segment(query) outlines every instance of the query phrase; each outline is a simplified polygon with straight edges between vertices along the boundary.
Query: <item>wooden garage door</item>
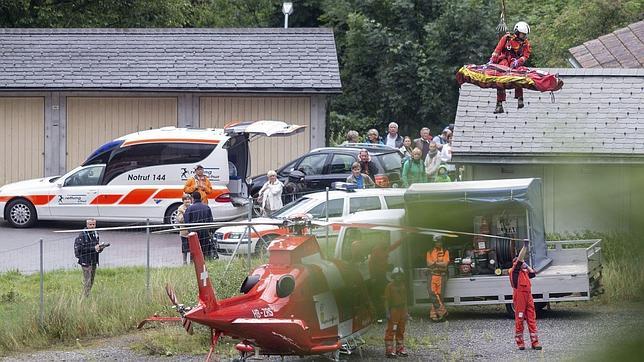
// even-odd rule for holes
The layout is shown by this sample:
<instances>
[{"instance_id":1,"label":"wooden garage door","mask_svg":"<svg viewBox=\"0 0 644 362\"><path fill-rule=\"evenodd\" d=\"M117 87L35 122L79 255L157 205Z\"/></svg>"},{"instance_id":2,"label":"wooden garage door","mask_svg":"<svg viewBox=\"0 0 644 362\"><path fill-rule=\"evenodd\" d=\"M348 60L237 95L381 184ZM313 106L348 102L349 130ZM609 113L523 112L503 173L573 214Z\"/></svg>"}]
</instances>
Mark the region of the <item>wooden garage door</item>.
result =
<instances>
[{"instance_id":1,"label":"wooden garage door","mask_svg":"<svg viewBox=\"0 0 644 362\"><path fill-rule=\"evenodd\" d=\"M177 99L173 97L67 97L67 146L66 169L70 170L79 165L98 147L111 140L133 132L167 126L177 126Z\"/></svg>"},{"instance_id":2,"label":"wooden garage door","mask_svg":"<svg viewBox=\"0 0 644 362\"><path fill-rule=\"evenodd\" d=\"M291 160L308 151L310 146L311 102L309 97L200 97L200 127L222 128L225 124L235 121L268 120L278 120L307 126L305 132L294 136L269 138L263 137L254 140L251 144L251 175L256 175L264 173L270 169L276 169Z\"/></svg>"},{"instance_id":3,"label":"wooden garage door","mask_svg":"<svg viewBox=\"0 0 644 362\"><path fill-rule=\"evenodd\" d=\"M34 178L43 177L44 171L44 97L0 97L0 150L0 186L12 182Z\"/></svg>"}]
</instances>

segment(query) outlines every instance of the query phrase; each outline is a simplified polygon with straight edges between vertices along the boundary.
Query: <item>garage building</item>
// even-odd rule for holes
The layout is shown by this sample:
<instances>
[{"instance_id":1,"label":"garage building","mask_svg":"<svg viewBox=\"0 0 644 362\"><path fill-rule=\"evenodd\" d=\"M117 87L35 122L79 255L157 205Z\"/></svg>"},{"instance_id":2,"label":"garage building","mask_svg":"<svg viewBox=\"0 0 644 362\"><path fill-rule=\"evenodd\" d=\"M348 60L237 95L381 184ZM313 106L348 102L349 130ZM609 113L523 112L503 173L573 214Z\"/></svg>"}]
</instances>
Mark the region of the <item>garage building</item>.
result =
<instances>
[{"instance_id":1,"label":"garage building","mask_svg":"<svg viewBox=\"0 0 644 362\"><path fill-rule=\"evenodd\" d=\"M333 31L325 28L253 29L0 29L0 185L26 179L60 174L77 166L97 147L110 140L131 132L165 126L219 128L230 122L269 119L307 125L306 131L290 138L258 139L251 143L252 156L251 174L256 175L279 166L312 148L325 146L326 106L328 96L342 91Z\"/></svg>"}]
</instances>

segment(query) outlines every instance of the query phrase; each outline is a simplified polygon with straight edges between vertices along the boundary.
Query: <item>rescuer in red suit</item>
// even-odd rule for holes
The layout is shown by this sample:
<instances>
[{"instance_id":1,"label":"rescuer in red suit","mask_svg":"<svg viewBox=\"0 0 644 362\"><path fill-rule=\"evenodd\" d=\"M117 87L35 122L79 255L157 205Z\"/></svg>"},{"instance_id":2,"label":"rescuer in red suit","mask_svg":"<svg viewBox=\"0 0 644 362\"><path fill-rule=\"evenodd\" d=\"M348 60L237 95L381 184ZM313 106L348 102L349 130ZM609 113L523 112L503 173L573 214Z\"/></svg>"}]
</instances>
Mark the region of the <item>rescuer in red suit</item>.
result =
<instances>
[{"instance_id":1,"label":"rescuer in red suit","mask_svg":"<svg viewBox=\"0 0 644 362\"><path fill-rule=\"evenodd\" d=\"M524 320L527 322L532 348L538 350L542 349L538 339L535 308L531 290L531 284L530 279L535 276L535 272L524 260L527 250L527 243L526 241L518 256L514 261L512 267L509 271L510 282L513 289L513 301L515 313L515 340L519 349L524 351L525 347L523 336L524 324Z\"/></svg>"},{"instance_id":2,"label":"rescuer in red suit","mask_svg":"<svg viewBox=\"0 0 644 362\"><path fill-rule=\"evenodd\" d=\"M514 34L508 33L501 37L489 61L490 64L498 64L514 68L524 65L530 56L531 50L531 45L527 38L530 31L529 25L525 22L520 21L514 26ZM506 94L505 89L497 89L497 101L494 113L504 113L502 102L506 101ZM518 109L524 108L523 93L523 88L517 87L515 90L515 96L518 100Z\"/></svg>"},{"instance_id":3,"label":"rescuer in red suit","mask_svg":"<svg viewBox=\"0 0 644 362\"><path fill-rule=\"evenodd\" d=\"M385 334L386 358L406 357L409 354L405 351L404 340L404 336L406 325L408 319L407 296L407 290L404 280L404 270L400 267L395 267L392 272L392 281L385 287L385 304L387 319L387 328ZM394 336L396 345L394 349Z\"/></svg>"}]
</instances>

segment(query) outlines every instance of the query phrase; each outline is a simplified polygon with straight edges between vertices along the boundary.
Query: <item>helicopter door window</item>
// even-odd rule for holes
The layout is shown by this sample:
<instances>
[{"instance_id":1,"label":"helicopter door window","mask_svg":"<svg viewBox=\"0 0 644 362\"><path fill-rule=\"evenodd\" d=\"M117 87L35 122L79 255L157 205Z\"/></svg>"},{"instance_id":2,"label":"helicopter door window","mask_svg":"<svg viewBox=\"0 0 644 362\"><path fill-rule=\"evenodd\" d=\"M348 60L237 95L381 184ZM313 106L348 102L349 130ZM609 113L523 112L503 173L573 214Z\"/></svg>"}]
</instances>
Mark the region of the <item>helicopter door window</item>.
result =
<instances>
[{"instance_id":1,"label":"helicopter door window","mask_svg":"<svg viewBox=\"0 0 644 362\"><path fill-rule=\"evenodd\" d=\"M358 197L350 199L350 208L349 213L354 213L360 211L377 210L381 209L381 204L380 200L378 196L371 197Z\"/></svg>"}]
</instances>

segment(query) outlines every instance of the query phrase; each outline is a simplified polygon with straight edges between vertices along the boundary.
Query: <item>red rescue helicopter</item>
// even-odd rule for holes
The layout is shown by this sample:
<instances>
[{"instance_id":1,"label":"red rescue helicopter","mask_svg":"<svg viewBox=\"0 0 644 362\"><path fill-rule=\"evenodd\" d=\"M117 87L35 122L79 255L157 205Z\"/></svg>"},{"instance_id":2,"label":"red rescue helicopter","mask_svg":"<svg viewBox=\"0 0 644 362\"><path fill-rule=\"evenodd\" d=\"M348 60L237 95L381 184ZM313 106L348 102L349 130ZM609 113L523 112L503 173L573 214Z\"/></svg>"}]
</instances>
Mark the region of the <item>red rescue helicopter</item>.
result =
<instances>
[{"instance_id":1,"label":"red rescue helicopter","mask_svg":"<svg viewBox=\"0 0 644 362\"><path fill-rule=\"evenodd\" d=\"M193 232L189 234L189 246L193 257L199 292L197 307L187 308L179 304L172 290L167 288L168 295L180 313L186 328L190 328L190 321L210 327L212 336L209 359L220 337L226 335L242 341L236 345L242 360L254 354L271 355L294 355L298 356L331 354L336 360L340 351L350 353L363 342L360 337L374 321L373 310L364 280L356 267L343 261L328 259L323 256L316 237L305 232L311 225L306 219L289 220L290 234L272 241L268 248L269 256L268 263L257 268L244 280L240 289L241 295L222 300L217 300L204 259L197 234ZM208 225L191 228L193 230L208 227Z\"/></svg>"}]
</instances>

